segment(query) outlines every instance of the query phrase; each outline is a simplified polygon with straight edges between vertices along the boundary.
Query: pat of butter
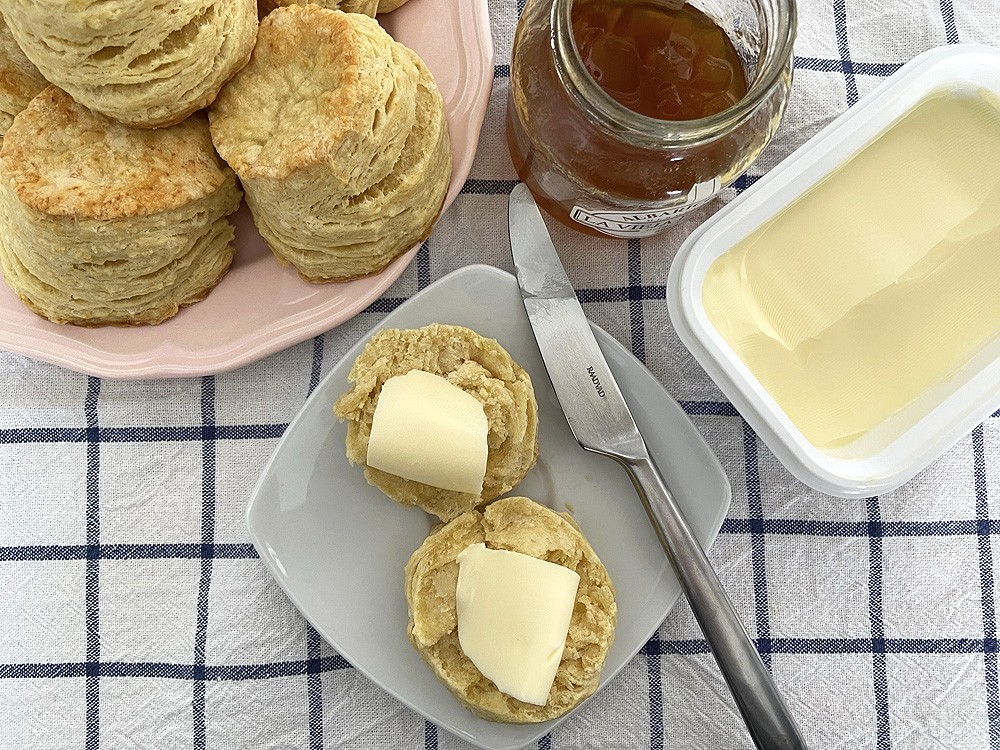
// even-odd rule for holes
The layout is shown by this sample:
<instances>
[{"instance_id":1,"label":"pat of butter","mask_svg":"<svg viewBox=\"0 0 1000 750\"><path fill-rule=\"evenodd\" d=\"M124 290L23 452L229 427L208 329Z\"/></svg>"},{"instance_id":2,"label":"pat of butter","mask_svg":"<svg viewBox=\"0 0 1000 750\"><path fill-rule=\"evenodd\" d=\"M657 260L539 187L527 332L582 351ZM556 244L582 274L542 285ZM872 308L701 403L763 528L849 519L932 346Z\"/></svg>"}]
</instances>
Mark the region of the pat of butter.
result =
<instances>
[{"instance_id":1,"label":"pat of butter","mask_svg":"<svg viewBox=\"0 0 1000 750\"><path fill-rule=\"evenodd\" d=\"M448 490L476 494L481 494L488 456L488 423L482 404L474 397L440 376L419 370L412 370L404 375L390 378L383 384L373 417L366 462L370 466L400 477Z\"/></svg>"},{"instance_id":2,"label":"pat of butter","mask_svg":"<svg viewBox=\"0 0 1000 750\"><path fill-rule=\"evenodd\" d=\"M500 691L525 703L545 705L563 653L580 578L576 572L565 567L516 552L487 549L484 543L470 545L458 555L459 573L456 593L458 633L461 649L484 676L493 682Z\"/></svg>"},{"instance_id":3,"label":"pat of butter","mask_svg":"<svg viewBox=\"0 0 1000 750\"><path fill-rule=\"evenodd\" d=\"M997 103L978 94L942 92L929 96L854 156L736 246L719 256L706 272L701 299L709 320L809 442L827 451L847 445L902 410L929 389L955 375L979 350L1000 335L1000 115Z\"/></svg>"}]
</instances>

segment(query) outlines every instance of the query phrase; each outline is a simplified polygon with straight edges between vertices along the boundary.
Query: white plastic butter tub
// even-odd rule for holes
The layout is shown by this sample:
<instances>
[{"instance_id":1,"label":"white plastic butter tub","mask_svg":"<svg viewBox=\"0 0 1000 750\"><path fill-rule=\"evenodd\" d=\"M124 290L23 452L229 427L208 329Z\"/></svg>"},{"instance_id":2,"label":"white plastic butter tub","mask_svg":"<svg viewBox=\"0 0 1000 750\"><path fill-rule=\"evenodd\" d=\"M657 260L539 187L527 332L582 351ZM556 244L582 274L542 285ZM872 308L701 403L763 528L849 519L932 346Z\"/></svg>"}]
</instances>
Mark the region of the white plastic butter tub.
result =
<instances>
[{"instance_id":1,"label":"white plastic butter tub","mask_svg":"<svg viewBox=\"0 0 1000 750\"><path fill-rule=\"evenodd\" d=\"M1000 49L976 45L958 45L933 49L912 60L691 234L680 249L670 271L667 292L669 314L681 340L779 460L803 483L828 494L846 497L877 495L901 486L1000 407L1000 335L981 349L953 376L929 389L896 414L851 443L833 450L821 450L808 441L710 321L701 298L706 274L713 262L782 211L813 186L825 179L926 98L944 92L984 94L1000 108ZM803 238L803 252L808 251L808 237Z\"/></svg>"}]
</instances>

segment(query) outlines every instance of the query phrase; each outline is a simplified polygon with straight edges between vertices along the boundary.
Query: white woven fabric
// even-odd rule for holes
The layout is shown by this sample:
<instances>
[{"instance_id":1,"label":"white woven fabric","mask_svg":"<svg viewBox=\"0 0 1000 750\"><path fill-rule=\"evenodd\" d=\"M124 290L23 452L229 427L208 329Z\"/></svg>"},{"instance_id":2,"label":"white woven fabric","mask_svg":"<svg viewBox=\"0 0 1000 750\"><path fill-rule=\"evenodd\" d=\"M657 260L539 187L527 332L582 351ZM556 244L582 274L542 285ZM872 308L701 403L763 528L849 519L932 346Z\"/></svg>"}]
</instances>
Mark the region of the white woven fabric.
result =
<instances>
[{"instance_id":1,"label":"white woven fabric","mask_svg":"<svg viewBox=\"0 0 1000 750\"><path fill-rule=\"evenodd\" d=\"M227 748L455 749L468 747L384 694L317 637L267 574L251 549L242 517L250 489L285 426L303 404L315 371L326 372L383 314L368 311L335 330L235 372L203 379L139 382L101 381L0 351L0 749ZM584 305L588 315L635 352L686 409L721 461L734 489L732 507L711 556L813 749L1000 748L996 616L1000 518L1000 417L994 415L904 488L879 498L845 501L824 496L795 481L733 411L676 337L667 317L664 287L671 259L688 231L722 204L718 200L683 224L637 248L554 229L573 283L597 300ZM988 1L801 0L794 92L778 136L750 172L759 177L904 62L932 46L955 42L998 43L1000 6ZM597 697L536 746L568 749L751 748L747 735L687 606L681 601L643 651ZM476 261L511 270L506 233L506 186L514 177L502 135L509 55L517 11L516 0L490 0L498 70L470 186L442 218L425 251L385 296L399 300L456 268Z\"/></svg>"}]
</instances>

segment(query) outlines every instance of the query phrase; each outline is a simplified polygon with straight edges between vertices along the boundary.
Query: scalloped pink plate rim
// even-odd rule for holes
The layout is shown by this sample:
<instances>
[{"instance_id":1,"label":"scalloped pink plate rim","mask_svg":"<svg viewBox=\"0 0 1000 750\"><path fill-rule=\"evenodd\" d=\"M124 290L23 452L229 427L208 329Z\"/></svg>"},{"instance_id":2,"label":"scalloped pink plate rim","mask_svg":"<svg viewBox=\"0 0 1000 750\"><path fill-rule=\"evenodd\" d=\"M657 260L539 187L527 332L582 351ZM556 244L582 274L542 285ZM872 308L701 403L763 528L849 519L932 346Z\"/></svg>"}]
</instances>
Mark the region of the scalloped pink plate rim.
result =
<instances>
[{"instance_id":1,"label":"scalloped pink plate rim","mask_svg":"<svg viewBox=\"0 0 1000 750\"><path fill-rule=\"evenodd\" d=\"M231 271L204 301L183 309L174 317L158 326L85 328L53 324L27 309L5 283L0 284L0 348L86 374L117 379L189 377L221 373L255 361L331 329L363 311L399 277L419 251L419 245L406 252L377 275L341 284L312 285L302 281L292 269L280 267L258 234L244 205L234 217L237 253ZM420 54L434 75L443 96L452 144L453 172L443 211L455 200L471 169L493 82L493 50L487 0L415 0L379 19L388 33Z\"/></svg>"}]
</instances>

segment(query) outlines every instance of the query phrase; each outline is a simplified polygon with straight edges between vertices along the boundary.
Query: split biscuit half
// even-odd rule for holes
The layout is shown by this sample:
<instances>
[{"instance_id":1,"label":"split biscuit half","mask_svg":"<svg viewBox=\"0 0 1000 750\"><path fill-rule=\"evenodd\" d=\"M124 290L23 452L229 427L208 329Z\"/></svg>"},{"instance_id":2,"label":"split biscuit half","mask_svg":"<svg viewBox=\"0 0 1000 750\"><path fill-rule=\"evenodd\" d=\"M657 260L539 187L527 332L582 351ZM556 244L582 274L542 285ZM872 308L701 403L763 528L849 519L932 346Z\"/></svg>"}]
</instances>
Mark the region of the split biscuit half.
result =
<instances>
[{"instance_id":1,"label":"split biscuit half","mask_svg":"<svg viewBox=\"0 0 1000 750\"><path fill-rule=\"evenodd\" d=\"M88 326L156 324L174 315L180 307L202 300L229 270L234 254L234 229L226 217L238 208L241 196L234 174L213 151L205 117L198 114L173 127L151 130L128 127L88 110L58 88L50 85L19 114L5 136L0 156L0 263L7 283L26 305L51 321Z\"/></svg>"},{"instance_id":2,"label":"split biscuit half","mask_svg":"<svg viewBox=\"0 0 1000 750\"><path fill-rule=\"evenodd\" d=\"M408 606L407 635L415 649L461 704L483 719L509 723L534 723L557 718L570 710L595 691L609 650L613 642L617 619L616 593L605 567L573 519L523 497L508 497L464 514L431 533L406 564L404 588ZM501 692L462 651L458 635L456 591L459 568L456 557L471 544L484 543L490 548L517 552L574 570L580 578L563 653L545 706L527 704Z\"/></svg>"},{"instance_id":3,"label":"split biscuit half","mask_svg":"<svg viewBox=\"0 0 1000 750\"><path fill-rule=\"evenodd\" d=\"M484 337L463 326L433 324L419 329L385 329L372 336L347 375L352 387L334 404L334 415L347 422L346 450L349 462L363 466L367 481L401 504L418 507L446 521L507 492L517 485L536 462L538 453L538 421L537 404L529 375L496 340ZM443 377L481 402L488 422L486 471L481 495L446 490L399 477L368 466L366 462L369 439L378 398L385 380L418 369Z\"/></svg>"},{"instance_id":4,"label":"split biscuit half","mask_svg":"<svg viewBox=\"0 0 1000 750\"><path fill-rule=\"evenodd\" d=\"M209 105L225 82L248 61L255 40L257 25L257 0L26 0L4 0L3 9L8 25L27 56L48 80L71 94L79 103L121 122L139 127L161 127L177 123L192 113Z\"/></svg>"}]
</instances>

